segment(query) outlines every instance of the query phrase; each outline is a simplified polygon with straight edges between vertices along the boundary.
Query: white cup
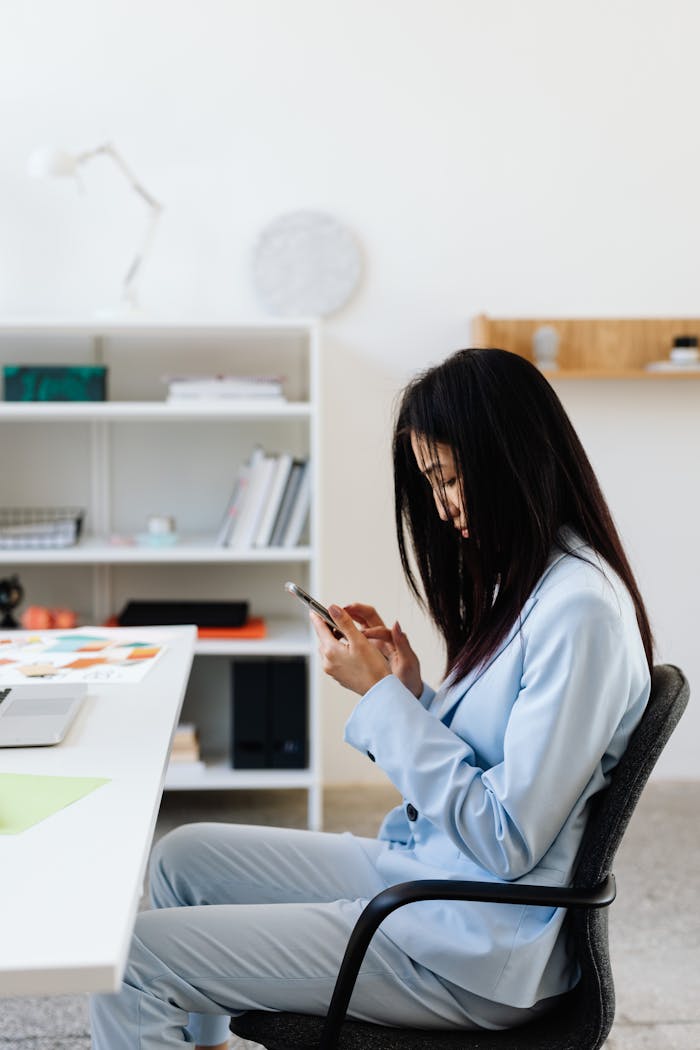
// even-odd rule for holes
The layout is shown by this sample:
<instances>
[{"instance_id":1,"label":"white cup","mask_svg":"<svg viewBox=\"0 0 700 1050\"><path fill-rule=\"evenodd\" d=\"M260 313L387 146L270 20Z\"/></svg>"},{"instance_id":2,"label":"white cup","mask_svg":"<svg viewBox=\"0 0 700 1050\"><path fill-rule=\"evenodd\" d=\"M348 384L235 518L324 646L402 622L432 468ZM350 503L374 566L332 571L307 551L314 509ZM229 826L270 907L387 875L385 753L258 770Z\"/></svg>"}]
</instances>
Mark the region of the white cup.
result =
<instances>
[{"instance_id":1,"label":"white cup","mask_svg":"<svg viewBox=\"0 0 700 1050\"><path fill-rule=\"evenodd\" d=\"M175 521L173 517L165 515L153 515L148 518L147 525L147 530L150 535L167 535L175 532Z\"/></svg>"}]
</instances>

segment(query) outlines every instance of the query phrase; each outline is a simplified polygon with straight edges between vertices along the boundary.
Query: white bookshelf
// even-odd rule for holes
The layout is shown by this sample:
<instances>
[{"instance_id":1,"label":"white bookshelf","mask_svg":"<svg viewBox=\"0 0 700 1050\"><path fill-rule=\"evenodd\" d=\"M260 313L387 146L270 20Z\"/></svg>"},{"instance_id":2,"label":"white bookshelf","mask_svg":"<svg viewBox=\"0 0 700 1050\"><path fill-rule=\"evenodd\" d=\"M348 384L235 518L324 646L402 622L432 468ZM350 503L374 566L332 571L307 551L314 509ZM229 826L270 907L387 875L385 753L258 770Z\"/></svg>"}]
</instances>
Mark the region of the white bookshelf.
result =
<instances>
[{"instance_id":1,"label":"white bookshelf","mask_svg":"<svg viewBox=\"0 0 700 1050\"><path fill-rule=\"evenodd\" d=\"M0 463L0 504L5 507L82 506L86 511L83 534L77 545L65 548L0 550L0 576L17 573L25 590L25 603L76 608L82 624L103 623L130 599L249 600L251 616L264 616L268 632L263 640L199 640L182 718L200 725L205 770L171 767L165 784L169 790L302 789L308 792L308 824L315 829L321 826L321 802L318 670L314 639L302 607L283 591L284 580L294 579L313 593L318 592L319 513L317 501L319 461L319 329L315 320L210 322L51 320L0 320L0 364L104 364L109 368L107 402L0 402L0 433L4 447ZM308 663L308 767L304 769L235 770L227 759L230 725L229 664L237 658L302 656ZM217 546L215 538L239 468L256 443L272 453L288 451L311 459L312 503L308 529L299 547L244 550ZM286 400L167 403L163 375L228 372L283 375ZM168 547L151 547L135 541L150 514L170 514L177 520L178 543Z\"/></svg>"}]
</instances>

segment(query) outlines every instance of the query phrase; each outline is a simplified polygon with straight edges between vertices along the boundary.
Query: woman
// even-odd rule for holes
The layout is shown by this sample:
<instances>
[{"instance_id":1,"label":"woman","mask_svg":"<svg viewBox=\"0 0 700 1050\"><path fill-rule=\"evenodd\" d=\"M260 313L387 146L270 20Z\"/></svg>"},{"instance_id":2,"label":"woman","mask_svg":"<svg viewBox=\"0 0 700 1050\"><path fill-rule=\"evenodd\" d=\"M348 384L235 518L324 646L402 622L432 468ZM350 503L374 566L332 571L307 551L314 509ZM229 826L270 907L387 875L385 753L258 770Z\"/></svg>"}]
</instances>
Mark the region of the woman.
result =
<instances>
[{"instance_id":1,"label":"woman","mask_svg":"<svg viewBox=\"0 0 700 1050\"><path fill-rule=\"evenodd\" d=\"M338 641L322 620L312 614L325 672L361 697L346 726L346 740L379 765L405 798L384 820L378 838L210 824L182 828L161 840L151 863L151 891L155 910L139 916L122 992L92 1000L95 1050L152 1050L191 1042L224 1050L229 1014L256 1008L324 1014L348 936L367 899L388 885L414 878L453 878L566 885L570 881L591 801L619 759L649 697L652 641L644 606L593 470L557 397L542 375L524 359L500 350L460 351L414 380L403 394L394 434L395 505L399 547L404 573L446 641L446 678L437 693L423 683L417 658L398 623L388 629L372 606L356 604L330 609L346 637ZM561 910L458 902L423 902L398 910L385 921L371 943L350 1004L350 1016L389 1024L439 1028L516 1026L550 1007L577 979L576 961L569 955Z\"/></svg>"}]
</instances>

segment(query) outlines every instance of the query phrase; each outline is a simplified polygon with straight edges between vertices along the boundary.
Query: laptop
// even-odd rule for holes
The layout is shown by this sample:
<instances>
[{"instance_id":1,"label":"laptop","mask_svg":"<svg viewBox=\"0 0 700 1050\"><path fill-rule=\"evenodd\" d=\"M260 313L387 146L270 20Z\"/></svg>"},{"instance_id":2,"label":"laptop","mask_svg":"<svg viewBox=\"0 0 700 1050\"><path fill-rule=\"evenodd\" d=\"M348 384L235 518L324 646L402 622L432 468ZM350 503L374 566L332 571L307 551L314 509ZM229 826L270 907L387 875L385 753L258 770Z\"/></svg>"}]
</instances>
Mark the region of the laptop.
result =
<instances>
[{"instance_id":1,"label":"laptop","mask_svg":"<svg viewBox=\"0 0 700 1050\"><path fill-rule=\"evenodd\" d=\"M55 745L63 739L76 716L87 693L87 683L60 684L54 683L0 686L0 747L22 747Z\"/></svg>"}]
</instances>

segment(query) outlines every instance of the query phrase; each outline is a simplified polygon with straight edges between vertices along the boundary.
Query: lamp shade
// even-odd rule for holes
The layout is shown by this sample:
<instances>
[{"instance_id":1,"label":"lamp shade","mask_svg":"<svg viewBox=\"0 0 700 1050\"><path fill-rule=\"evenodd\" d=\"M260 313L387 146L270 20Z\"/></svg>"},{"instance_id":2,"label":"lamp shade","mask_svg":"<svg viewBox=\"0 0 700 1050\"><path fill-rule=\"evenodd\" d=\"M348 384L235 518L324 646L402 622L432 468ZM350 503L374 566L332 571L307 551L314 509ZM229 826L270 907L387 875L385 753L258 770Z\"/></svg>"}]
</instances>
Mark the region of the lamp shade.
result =
<instances>
[{"instance_id":1,"label":"lamp shade","mask_svg":"<svg viewBox=\"0 0 700 1050\"><path fill-rule=\"evenodd\" d=\"M31 155L28 162L28 172L30 176L40 178L51 176L70 176L75 175L78 165L78 160L77 156L55 147L42 147L35 150Z\"/></svg>"}]
</instances>

